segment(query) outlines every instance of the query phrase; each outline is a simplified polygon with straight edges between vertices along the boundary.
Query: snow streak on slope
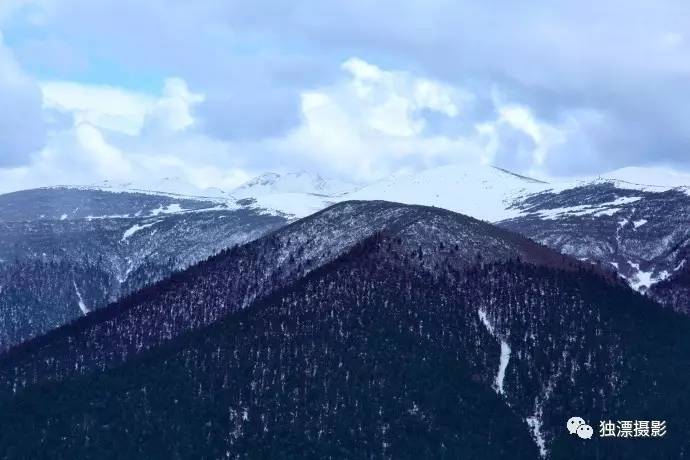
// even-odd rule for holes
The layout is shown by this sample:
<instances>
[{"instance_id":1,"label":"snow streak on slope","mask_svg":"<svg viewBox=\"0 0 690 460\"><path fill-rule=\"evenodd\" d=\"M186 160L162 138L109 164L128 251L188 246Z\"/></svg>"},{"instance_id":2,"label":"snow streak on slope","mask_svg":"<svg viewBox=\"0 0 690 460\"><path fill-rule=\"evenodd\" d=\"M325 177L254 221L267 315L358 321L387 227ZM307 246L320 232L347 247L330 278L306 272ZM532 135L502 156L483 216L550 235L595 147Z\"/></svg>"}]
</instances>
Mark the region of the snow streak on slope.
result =
<instances>
[{"instance_id":1,"label":"snow streak on slope","mask_svg":"<svg viewBox=\"0 0 690 460\"><path fill-rule=\"evenodd\" d=\"M80 309L84 315L88 314L90 310L88 308L85 303L81 294L76 284L77 283L73 281L73 283L77 297L78 297L78 304Z\"/></svg>"},{"instance_id":2,"label":"snow streak on slope","mask_svg":"<svg viewBox=\"0 0 690 460\"><path fill-rule=\"evenodd\" d=\"M504 385L505 373L510 359L511 349L507 342L501 339L501 353L500 357L499 370L496 379L495 383L497 390L499 394L505 394Z\"/></svg>"},{"instance_id":3,"label":"snow streak on slope","mask_svg":"<svg viewBox=\"0 0 690 460\"><path fill-rule=\"evenodd\" d=\"M511 349L508 343L497 335L494 327L490 322L485 311L480 309L478 311L478 315L482 323L486 328L490 335L500 340L501 349L498 373L497 374L494 383L494 388L498 394L505 395L504 385L505 373L510 359Z\"/></svg>"},{"instance_id":4,"label":"snow streak on slope","mask_svg":"<svg viewBox=\"0 0 690 460\"><path fill-rule=\"evenodd\" d=\"M546 448L546 443L542 433L542 423L539 414L534 414L536 415L526 418L525 420L529 427L532 435L539 449L539 452L542 458L546 458L548 451Z\"/></svg>"}]
</instances>

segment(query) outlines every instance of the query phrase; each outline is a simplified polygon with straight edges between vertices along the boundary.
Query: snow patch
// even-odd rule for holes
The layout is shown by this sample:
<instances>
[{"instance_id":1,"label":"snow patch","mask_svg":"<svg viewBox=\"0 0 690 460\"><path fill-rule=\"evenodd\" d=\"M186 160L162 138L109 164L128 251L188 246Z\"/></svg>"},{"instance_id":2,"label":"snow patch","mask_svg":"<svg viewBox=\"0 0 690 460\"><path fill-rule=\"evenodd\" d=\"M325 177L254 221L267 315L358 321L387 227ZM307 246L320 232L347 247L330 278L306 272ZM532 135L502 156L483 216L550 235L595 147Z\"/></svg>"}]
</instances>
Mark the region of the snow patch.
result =
<instances>
[{"instance_id":1,"label":"snow patch","mask_svg":"<svg viewBox=\"0 0 690 460\"><path fill-rule=\"evenodd\" d=\"M253 199L254 201L250 206L255 209L260 210L265 210L274 215L287 215L295 218L299 218L311 215L335 203L334 199L315 195L296 193L277 193L260 196Z\"/></svg>"},{"instance_id":2,"label":"snow patch","mask_svg":"<svg viewBox=\"0 0 690 460\"><path fill-rule=\"evenodd\" d=\"M161 214L177 214L185 211L179 203L172 203L165 207L159 205L159 208L155 209L150 212L150 216L158 216Z\"/></svg>"},{"instance_id":3,"label":"snow patch","mask_svg":"<svg viewBox=\"0 0 690 460\"><path fill-rule=\"evenodd\" d=\"M640 219L633 222L634 228L636 229L639 227L648 223L648 220L644 219Z\"/></svg>"},{"instance_id":4,"label":"snow patch","mask_svg":"<svg viewBox=\"0 0 690 460\"><path fill-rule=\"evenodd\" d=\"M60 218L61 221L63 221L67 219L68 217L68 215L66 214L62 214Z\"/></svg>"},{"instance_id":5,"label":"snow patch","mask_svg":"<svg viewBox=\"0 0 690 460\"><path fill-rule=\"evenodd\" d=\"M562 207L539 211L537 214L543 219L552 220L570 216L577 216L592 215L596 217L606 215L611 216L621 211L621 206L636 202L643 197L621 197L609 202L592 205L580 205L568 207ZM628 223L627 219L623 219L619 224L621 227Z\"/></svg>"},{"instance_id":6,"label":"snow patch","mask_svg":"<svg viewBox=\"0 0 690 460\"><path fill-rule=\"evenodd\" d=\"M635 263L629 263L636 270L636 274L630 277L628 281L633 289L640 291L647 289L652 283L652 278L653 272L648 270L648 272L640 270L639 264Z\"/></svg>"},{"instance_id":7,"label":"snow patch","mask_svg":"<svg viewBox=\"0 0 690 460\"><path fill-rule=\"evenodd\" d=\"M125 231L122 238L121 237L121 242L124 242L128 240L131 236L140 231L147 228L151 227L156 224L160 222L161 221L157 221L150 223L141 225L137 224L134 225Z\"/></svg>"},{"instance_id":8,"label":"snow patch","mask_svg":"<svg viewBox=\"0 0 690 460\"><path fill-rule=\"evenodd\" d=\"M656 283L667 279L671 274L666 270L661 271L655 276L653 271L642 271L638 263L628 262L635 269L636 273L629 277L627 279L632 288L640 292L644 292L651 286Z\"/></svg>"}]
</instances>

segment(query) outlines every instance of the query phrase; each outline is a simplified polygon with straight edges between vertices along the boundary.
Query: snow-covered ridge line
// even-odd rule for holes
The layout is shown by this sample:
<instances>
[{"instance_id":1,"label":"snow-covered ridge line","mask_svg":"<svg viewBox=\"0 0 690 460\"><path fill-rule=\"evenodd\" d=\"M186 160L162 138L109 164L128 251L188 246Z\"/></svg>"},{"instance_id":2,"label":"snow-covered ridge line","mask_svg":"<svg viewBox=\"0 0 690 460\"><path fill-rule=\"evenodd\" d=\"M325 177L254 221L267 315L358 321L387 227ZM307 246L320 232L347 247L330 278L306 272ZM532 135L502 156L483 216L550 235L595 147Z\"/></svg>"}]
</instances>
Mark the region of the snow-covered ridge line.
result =
<instances>
[{"instance_id":1,"label":"snow-covered ridge line","mask_svg":"<svg viewBox=\"0 0 690 460\"><path fill-rule=\"evenodd\" d=\"M170 198L223 203L232 200L227 197L219 195L204 195L175 193L143 188L127 188L103 186L77 185L55 185L53 186L39 187L38 190L69 190L96 191L119 194L140 194L166 197Z\"/></svg>"}]
</instances>

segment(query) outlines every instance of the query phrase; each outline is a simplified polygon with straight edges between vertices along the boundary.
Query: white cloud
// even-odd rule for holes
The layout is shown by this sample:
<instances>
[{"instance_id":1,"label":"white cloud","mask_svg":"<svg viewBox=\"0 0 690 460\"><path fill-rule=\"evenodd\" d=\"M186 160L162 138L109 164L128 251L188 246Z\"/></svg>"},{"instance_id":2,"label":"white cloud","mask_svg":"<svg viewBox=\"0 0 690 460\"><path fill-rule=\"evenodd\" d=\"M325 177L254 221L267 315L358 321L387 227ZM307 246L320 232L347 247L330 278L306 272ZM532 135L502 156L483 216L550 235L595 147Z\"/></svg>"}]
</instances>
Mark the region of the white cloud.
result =
<instances>
[{"instance_id":1,"label":"white cloud","mask_svg":"<svg viewBox=\"0 0 690 460\"><path fill-rule=\"evenodd\" d=\"M356 181L372 180L403 170L418 169L451 162L498 164L541 176L557 158L571 155L570 147L586 148L584 132L603 121L595 111L571 111L562 120L544 122L528 107L497 96L488 99L494 109L478 122L471 109L479 97L463 88L398 70L386 70L356 57L342 63L342 78L332 85L301 91L301 123L285 135L249 141L224 141L210 136L198 128L194 109L206 96L190 89L184 79L171 78L164 81L160 95L145 94L120 88L65 82L46 82L42 84L46 111L57 110L71 115L71 124L53 127L46 146L28 167L0 170L0 181L5 189L59 183L93 183L106 179L124 182L156 181L163 177L179 177L199 187L232 188L270 164L271 169L291 169L305 166Z\"/></svg>"},{"instance_id":2,"label":"white cloud","mask_svg":"<svg viewBox=\"0 0 690 460\"><path fill-rule=\"evenodd\" d=\"M342 66L347 78L332 86L303 92L301 98L302 124L285 137L272 143L272 147L290 154L306 156L324 168L360 180L373 179L410 165L429 165L439 161L481 161L481 150L473 141L462 137L427 133L428 116L430 112L449 119L457 119L458 124L468 122L461 119L463 107L472 102L472 96L466 91L430 79L420 78L406 72L385 70L357 58L345 60Z\"/></svg>"},{"instance_id":3,"label":"white cloud","mask_svg":"<svg viewBox=\"0 0 690 460\"><path fill-rule=\"evenodd\" d=\"M75 129L76 138L77 144L84 153L84 157L92 164L92 168L98 176L103 177L120 180L126 180L132 176L132 167L129 160L125 156L117 147L108 143L100 130L93 126L85 123L80 123Z\"/></svg>"},{"instance_id":4,"label":"white cloud","mask_svg":"<svg viewBox=\"0 0 690 460\"><path fill-rule=\"evenodd\" d=\"M202 102L205 100L205 96L201 94L192 93L184 80L177 78L172 78L165 81L162 97L157 100L154 105L147 110L146 117L146 124L145 129L149 130L168 131L182 131L194 125L195 121L192 115L191 110L193 106Z\"/></svg>"},{"instance_id":5,"label":"white cloud","mask_svg":"<svg viewBox=\"0 0 690 460\"><path fill-rule=\"evenodd\" d=\"M362 110L366 121L371 128L393 136L411 136L421 133L424 127L424 119L419 112L426 109L454 118L459 114L458 104L467 102L468 94L436 81L414 77L404 72L385 71L358 58L351 58L343 63L342 68L350 73L352 78L343 92L345 97L355 97L360 104L357 109Z\"/></svg>"},{"instance_id":6,"label":"white cloud","mask_svg":"<svg viewBox=\"0 0 690 460\"><path fill-rule=\"evenodd\" d=\"M48 137L47 145L33 156L30 164L20 168L0 168L0 191L45 185L72 184L91 184L105 180L140 183L154 182L163 177L179 177L201 188L213 186L234 187L249 178L230 151L230 146L193 130L195 123L192 107L203 100L204 96L191 92L184 80L173 78L165 80L160 96L131 91L122 88L66 82L43 82L42 87L46 115L58 111L69 116L71 122L53 125Z\"/></svg>"},{"instance_id":7,"label":"white cloud","mask_svg":"<svg viewBox=\"0 0 690 460\"><path fill-rule=\"evenodd\" d=\"M138 134L142 128L146 115L155 105L157 101L155 97L146 94L109 86L83 84L74 82L56 81L41 82L45 107L67 112L74 116L76 124L88 123L100 128L132 135Z\"/></svg>"},{"instance_id":8,"label":"white cloud","mask_svg":"<svg viewBox=\"0 0 690 460\"><path fill-rule=\"evenodd\" d=\"M592 109L569 110L556 119L547 121L539 118L529 106L513 102L497 91L493 91L489 101L493 109L484 120L478 120L470 109L479 96L464 89L399 71L385 70L357 58L344 61L342 67L347 77L334 85L302 93L302 124L285 137L270 142L269 151L281 151L288 155L305 157L322 169L326 169L355 180L372 180L402 169L417 169L450 162L494 164L537 176L548 176L550 171L568 175L568 168L580 168L582 162L594 161L595 150L588 142L588 133L610 123L599 111ZM431 130L438 116L445 119L451 129Z\"/></svg>"}]
</instances>

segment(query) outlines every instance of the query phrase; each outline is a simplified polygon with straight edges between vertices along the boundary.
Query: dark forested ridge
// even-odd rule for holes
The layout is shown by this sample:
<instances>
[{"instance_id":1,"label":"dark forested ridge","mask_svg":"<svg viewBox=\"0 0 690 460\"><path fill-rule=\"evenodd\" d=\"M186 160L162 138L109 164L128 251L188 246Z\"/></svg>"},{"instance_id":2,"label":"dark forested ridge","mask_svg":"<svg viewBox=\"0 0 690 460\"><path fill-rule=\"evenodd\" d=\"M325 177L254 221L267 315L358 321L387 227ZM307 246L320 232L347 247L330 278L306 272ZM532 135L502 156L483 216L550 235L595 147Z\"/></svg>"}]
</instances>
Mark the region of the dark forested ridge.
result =
<instances>
[{"instance_id":1,"label":"dark forested ridge","mask_svg":"<svg viewBox=\"0 0 690 460\"><path fill-rule=\"evenodd\" d=\"M690 381L689 320L661 309L625 287L611 284L595 273L581 269L567 271L513 261L481 262L461 270L446 262L434 275L423 269L426 255L410 252L397 236L375 234L332 262L219 322L182 336L109 370L31 387L0 403L0 442L9 458L86 458L539 458L540 450L550 458L682 458L689 448L687 411L690 403L685 387ZM628 418L668 420L669 432L664 439L583 441L568 435L564 423L574 413L590 420ZM506 365L502 364L506 345L509 349Z\"/></svg>"},{"instance_id":2,"label":"dark forested ridge","mask_svg":"<svg viewBox=\"0 0 690 460\"><path fill-rule=\"evenodd\" d=\"M45 380L59 379L96 368L100 370L123 361L129 356L168 341L183 333L212 323L230 313L243 308L276 289L288 285L335 258L365 239L381 231L397 236L409 254L414 253L421 269L433 274L446 264L461 270L482 260L488 262L518 258L538 264L572 268L579 264L524 238L468 217L440 209L383 202L348 202L339 204L281 229L247 245L236 247L106 308L26 344L17 347L13 353L0 358L0 392Z\"/></svg>"},{"instance_id":3,"label":"dark forested ridge","mask_svg":"<svg viewBox=\"0 0 690 460\"><path fill-rule=\"evenodd\" d=\"M232 249L0 357L0 458L416 458L540 458L683 458L688 455L690 360L690 319L665 310L609 276L513 234L467 217L437 209L380 202L353 202L337 205L249 244ZM598 420L667 420L667 437L641 440L603 439L581 440L566 433L565 421L576 414L597 427Z\"/></svg>"}]
</instances>

